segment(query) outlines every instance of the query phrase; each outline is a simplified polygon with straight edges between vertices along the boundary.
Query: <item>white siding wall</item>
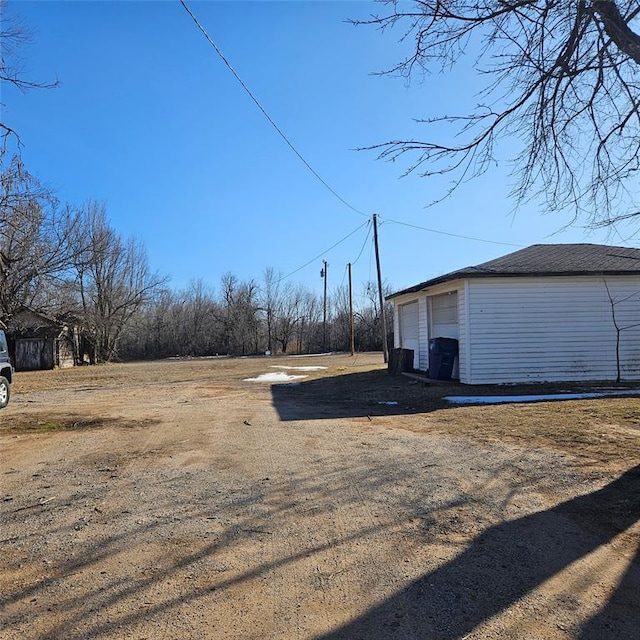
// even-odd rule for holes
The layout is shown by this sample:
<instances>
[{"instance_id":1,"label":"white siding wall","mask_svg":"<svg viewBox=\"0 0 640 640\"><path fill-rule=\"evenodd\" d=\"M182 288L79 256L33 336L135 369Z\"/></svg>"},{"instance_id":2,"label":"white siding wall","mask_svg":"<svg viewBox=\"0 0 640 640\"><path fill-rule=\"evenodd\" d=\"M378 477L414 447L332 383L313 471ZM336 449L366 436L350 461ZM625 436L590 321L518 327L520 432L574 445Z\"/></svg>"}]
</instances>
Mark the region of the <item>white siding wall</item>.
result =
<instances>
[{"instance_id":1,"label":"white siding wall","mask_svg":"<svg viewBox=\"0 0 640 640\"><path fill-rule=\"evenodd\" d=\"M428 350L428 318L427 299L426 295L423 295L418 299L419 309L419 370L424 371L428 371L428 361L429 357Z\"/></svg>"},{"instance_id":2,"label":"white siding wall","mask_svg":"<svg viewBox=\"0 0 640 640\"><path fill-rule=\"evenodd\" d=\"M603 279L595 277L557 277L553 278L499 278L467 281L468 299L460 305L461 364L460 371L462 381L473 384L529 381L612 380L616 379L615 332L610 302ZM621 332L622 379L640 379L640 327L630 327L640 321L640 277L607 277L607 284L613 298L619 326L628 328Z\"/></svg>"},{"instance_id":3,"label":"white siding wall","mask_svg":"<svg viewBox=\"0 0 640 640\"><path fill-rule=\"evenodd\" d=\"M400 348L400 338L399 315L399 306L396 304L394 304L393 309L393 322L394 344L394 348Z\"/></svg>"},{"instance_id":4,"label":"white siding wall","mask_svg":"<svg viewBox=\"0 0 640 640\"><path fill-rule=\"evenodd\" d=\"M468 382L469 375L469 307L468 303L469 287L469 281L465 281L462 287L458 289L458 316L459 336L458 373L460 381L464 383Z\"/></svg>"}]
</instances>

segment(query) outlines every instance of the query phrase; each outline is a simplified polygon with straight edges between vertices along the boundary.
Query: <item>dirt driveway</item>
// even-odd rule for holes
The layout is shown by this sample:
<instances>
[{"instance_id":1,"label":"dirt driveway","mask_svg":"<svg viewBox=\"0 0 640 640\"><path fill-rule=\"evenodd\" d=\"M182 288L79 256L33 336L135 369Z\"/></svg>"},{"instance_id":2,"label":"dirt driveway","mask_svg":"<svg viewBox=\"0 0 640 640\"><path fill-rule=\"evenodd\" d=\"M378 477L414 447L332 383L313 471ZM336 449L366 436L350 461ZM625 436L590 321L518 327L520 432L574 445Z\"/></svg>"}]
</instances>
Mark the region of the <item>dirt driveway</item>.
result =
<instances>
[{"instance_id":1,"label":"dirt driveway","mask_svg":"<svg viewBox=\"0 0 640 640\"><path fill-rule=\"evenodd\" d=\"M640 634L640 460L639 399L520 406L448 408L428 389L406 379L388 378L376 353L350 357L169 361L20 374L10 406L0 414L0 637L6 640L114 638L157 639L467 639L635 639ZM244 380L268 373L308 376L294 385Z\"/></svg>"}]
</instances>

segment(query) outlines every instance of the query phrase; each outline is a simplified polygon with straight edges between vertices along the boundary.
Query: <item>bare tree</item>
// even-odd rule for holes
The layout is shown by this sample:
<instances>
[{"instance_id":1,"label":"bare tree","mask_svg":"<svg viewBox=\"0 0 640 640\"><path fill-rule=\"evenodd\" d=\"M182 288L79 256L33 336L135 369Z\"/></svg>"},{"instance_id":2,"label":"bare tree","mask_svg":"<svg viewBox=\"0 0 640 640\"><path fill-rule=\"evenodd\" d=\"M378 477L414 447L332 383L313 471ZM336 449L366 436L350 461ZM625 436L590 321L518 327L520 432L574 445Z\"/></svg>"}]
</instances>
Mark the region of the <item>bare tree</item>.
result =
<instances>
[{"instance_id":1,"label":"bare tree","mask_svg":"<svg viewBox=\"0 0 640 640\"><path fill-rule=\"evenodd\" d=\"M221 277L222 304L224 311L221 319L224 325L224 331L227 354L244 355L259 351L259 339L260 323L259 314L260 308L257 284L252 280L241 283L233 273L226 273Z\"/></svg>"},{"instance_id":2,"label":"bare tree","mask_svg":"<svg viewBox=\"0 0 640 640\"><path fill-rule=\"evenodd\" d=\"M176 327L176 332L182 329L179 335L184 335L179 352L190 356L209 355L220 350L222 343L222 326L219 321L220 313L220 307L215 301L212 290L200 279L191 280L186 291L181 294L182 301L181 328Z\"/></svg>"},{"instance_id":3,"label":"bare tree","mask_svg":"<svg viewBox=\"0 0 640 640\"><path fill-rule=\"evenodd\" d=\"M236 338L237 342L236 351L243 355L264 351L260 349L259 336L260 329L259 314L259 305L258 298L259 288L254 280L250 280L241 283L236 292L235 304L236 308L235 314L236 320Z\"/></svg>"},{"instance_id":4,"label":"bare tree","mask_svg":"<svg viewBox=\"0 0 640 640\"><path fill-rule=\"evenodd\" d=\"M124 328L150 297L165 283L166 279L150 271L144 247L133 239L123 241L108 222L104 205L90 202L85 208L82 231L77 235L77 242L82 248L75 263L78 289L84 326L84 336L89 340L93 353L89 353L91 361L102 362L112 360L117 354L118 341Z\"/></svg>"},{"instance_id":5,"label":"bare tree","mask_svg":"<svg viewBox=\"0 0 640 640\"><path fill-rule=\"evenodd\" d=\"M154 296L135 314L122 332L118 350L119 357L127 360L152 359L176 355L176 344L180 339L175 333L174 310L176 306L176 294L168 289L158 289Z\"/></svg>"},{"instance_id":6,"label":"bare tree","mask_svg":"<svg viewBox=\"0 0 640 640\"><path fill-rule=\"evenodd\" d=\"M184 290L173 291L166 289L159 289L133 317L123 333L119 349L119 356L125 359L152 358L175 356L195 357L212 355L222 352L226 352L222 305L215 299L213 289L199 279L191 281Z\"/></svg>"},{"instance_id":7,"label":"bare tree","mask_svg":"<svg viewBox=\"0 0 640 640\"><path fill-rule=\"evenodd\" d=\"M224 340L226 353L230 354L234 352L235 344L235 310L234 308L238 283L237 277L230 272L226 272L221 278L220 286L223 298L222 302L223 306L223 315L221 319L224 329Z\"/></svg>"},{"instance_id":8,"label":"bare tree","mask_svg":"<svg viewBox=\"0 0 640 640\"><path fill-rule=\"evenodd\" d=\"M572 211L575 219L585 216L593 226L607 225L639 215L637 185L640 168L640 36L637 32L640 9L637 0L418 0L410 3L393 0L381 0L390 7L388 13L355 23L374 25L383 30L400 27L402 41L413 41L410 54L387 72L410 77L416 72L445 71L466 59L487 81L476 106L456 115L440 115L421 122L434 128L432 140L395 140L371 147L380 150L380 157L395 160L406 155L409 162L407 172L418 172L422 175L451 174L457 187L463 179L485 172L494 159L494 147L501 137L518 136L523 150L515 155L514 195L518 203L539 195L550 210L566 209ZM451 141L437 140L443 126L450 126Z\"/></svg>"},{"instance_id":9,"label":"bare tree","mask_svg":"<svg viewBox=\"0 0 640 640\"><path fill-rule=\"evenodd\" d=\"M181 348L184 343L179 330L184 324L184 306L181 302L179 295L167 289L160 289L144 308L144 318L142 322L138 321L137 339L145 344L144 350L138 351L142 357L153 358L180 355L185 355Z\"/></svg>"},{"instance_id":10,"label":"bare tree","mask_svg":"<svg viewBox=\"0 0 640 640\"><path fill-rule=\"evenodd\" d=\"M30 34L18 17L9 13L7 0L0 0L0 85L11 85L23 92L33 89L50 88L57 86L59 82L39 82L25 79L18 55L19 50L30 41ZM19 142L18 133L3 119L0 123L0 137L2 141L0 148L0 158L6 150L8 138L13 137ZM5 105L1 102L0 107Z\"/></svg>"},{"instance_id":11,"label":"bare tree","mask_svg":"<svg viewBox=\"0 0 640 640\"><path fill-rule=\"evenodd\" d=\"M48 293L59 279L66 277L74 262L77 247L73 241L80 223L79 213L69 206L60 206L50 191L26 171L20 159L15 156L0 176L0 315L7 316L22 306L46 307Z\"/></svg>"},{"instance_id":12,"label":"bare tree","mask_svg":"<svg viewBox=\"0 0 640 640\"><path fill-rule=\"evenodd\" d=\"M355 338L357 351L382 350L382 321L377 283L372 280L363 284L361 298L355 313ZM385 312L388 318L392 316L392 303L385 301ZM392 292L388 283L383 283L383 296L387 296ZM392 335L388 333L387 338L388 343L393 344Z\"/></svg>"},{"instance_id":13,"label":"bare tree","mask_svg":"<svg viewBox=\"0 0 640 640\"><path fill-rule=\"evenodd\" d=\"M612 323L616 332L616 343L615 347L616 367L616 382L622 382L621 344L622 332L633 329L637 329L640 325L635 314L636 305L632 305L630 309L623 307L623 303L632 301L636 302L640 297L640 292L636 290L621 297L615 298L604 275L603 280L610 307Z\"/></svg>"},{"instance_id":14,"label":"bare tree","mask_svg":"<svg viewBox=\"0 0 640 640\"><path fill-rule=\"evenodd\" d=\"M275 327L276 315L276 309L278 302L280 290L281 275L276 273L273 267L269 267L264 270L263 278L264 284L260 298L261 311L263 311L266 325L267 341L267 352L274 353L273 336Z\"/></svg>"},{"instance_id":15,"label":"bare tree","mask_svg":"<svg viewBox=\"0 0 640 640\"><path fill-rule=\"evenodd\" d=\"M351 322L350 311L349 290L348 286L344 285L337 288L331 297L333 303L332 315L333 319L332 326L332 346L339 350L347 351L350 347L350 328Z\"/></svg>"},{"instance_id":16,"label":"bare tree","mask_svg":"<svg viewBox=\"0 0 640 640\"><path fill-rule=\"evenodd\" d=\"M301 307L302 311L300 321L297 326L297 349L298 353L320 351L323 347L323 328L322 324L323 314L323 302L321 298L313 292L309 291L305 291L302 295Z\"/></svg>"},{"instance_id":17,"label":"bare tree","mask_svg":"<svg viewBox=\"0 0 640 640\"><path fill-rule=\"evenodd\" d=\"M287 283L283 288L276 307L274 337L281 349L282 353L286 353L289 346L295 335L298 326L302 320L304 313L305 290L300 286L295 286L291 283Z\"/></svg>"}]
</instances>

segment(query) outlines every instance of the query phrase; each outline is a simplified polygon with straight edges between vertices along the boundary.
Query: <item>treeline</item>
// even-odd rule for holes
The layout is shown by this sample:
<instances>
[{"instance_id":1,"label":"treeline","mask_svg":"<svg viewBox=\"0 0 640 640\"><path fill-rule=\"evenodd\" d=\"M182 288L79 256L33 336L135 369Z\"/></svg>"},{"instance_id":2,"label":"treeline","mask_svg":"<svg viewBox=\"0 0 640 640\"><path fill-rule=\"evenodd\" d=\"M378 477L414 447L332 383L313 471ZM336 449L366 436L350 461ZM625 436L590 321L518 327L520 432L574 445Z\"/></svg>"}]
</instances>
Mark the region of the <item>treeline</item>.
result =
<instances>
[{"instance_id":1,"label":"treeline","mask_svg":"<svg viewBox=\"0 0 640 640\"><path fill-rule=\"evenodd\" d=\"M198 280L182 291L163 290L132 318L122 338L120 354L125 358L140 359L174 356L200 356L220 354L247 355L270 353L314 353L330 350L350 350L350 320L348 290L346 286L339 287L328 299L327 319L324 323L324 298L302 286L281 280L273 269L266 269L261 280L240 281L230 272L221 278L217 293ZM374 289L368 284L369 295L354 314L354 340L356 351L380 350L382 346L381 319Z\"/></svg>"},{"instance_id":2,"label":"treeline","mask_svg":"<svg viewBox=\"0 0 640 640\"><path fill-rule=\"evenodd\" d=\"M350 318L347 286L334 290L327 300L326 315L323 297L285 279L268 267L259 279L240 281L231 273L224 274L216 290L201 281L193 281L184 291L168 288L168 278L150 269L144 245L135 239L123 239L110 224L104 204L89 201L79 207L60 203L53 193L25 169L18 156L3 164L0 180L0 318L5 322L24 307L77 327L82 342L82 357L92 363L123 359L157 358L170 356L245 355L260 353L303 353L350 349ZM359 350L382 349L381 322L376 288L368 283L354 310L355 347Z\"/></svg>"}]
</instances>

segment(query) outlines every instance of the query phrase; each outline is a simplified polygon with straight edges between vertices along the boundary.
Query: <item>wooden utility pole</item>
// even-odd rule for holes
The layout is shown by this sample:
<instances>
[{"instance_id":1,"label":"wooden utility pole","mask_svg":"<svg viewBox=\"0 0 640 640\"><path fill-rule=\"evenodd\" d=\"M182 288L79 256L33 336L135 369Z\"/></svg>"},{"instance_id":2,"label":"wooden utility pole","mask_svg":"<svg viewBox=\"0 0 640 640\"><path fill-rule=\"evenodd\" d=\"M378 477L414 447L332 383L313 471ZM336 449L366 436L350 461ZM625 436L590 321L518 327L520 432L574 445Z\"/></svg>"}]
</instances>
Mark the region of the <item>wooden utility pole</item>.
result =
<instances>
[{"instance_id":1,"label":"wooden utility pole","mask_svg":"<svg viewBox=\"0 0 640 640\"><path fill-rule=\"evenodd\" d=\"M378 242L377 219L377 214L373 214L373 219L374 241L376 261L378 286L380 308L382 329L382 339L384 363L388 363L388 357L387 336L385 310L382 286L382 280L381 271Z\"/></svg>"},{"instance_id":2,"label":"wooden utility pole","mask_svg":"<svg viewBox=\"0 0 640 640\"><path fill-rule=\"evenodd\" d=\"M328 264L326 260L323 260L323 268L321 271L321 275L324 279L324 287L323 310L323 351L327 351L327 278Z\"/></svg>"},{"instance_id":3,"label":"wooden utility pole","mask_svg":"<svg viewBox=\"0 0 640 640\"><path fill-rule=\"evenodd\" d=\"M355 344L354 327L353 304L352 282L352 278L351 263L348 263L348 275L349 297L349 308L350 330L350 354L353 356L355 353Z\"/></svg>"}]
</instances>

